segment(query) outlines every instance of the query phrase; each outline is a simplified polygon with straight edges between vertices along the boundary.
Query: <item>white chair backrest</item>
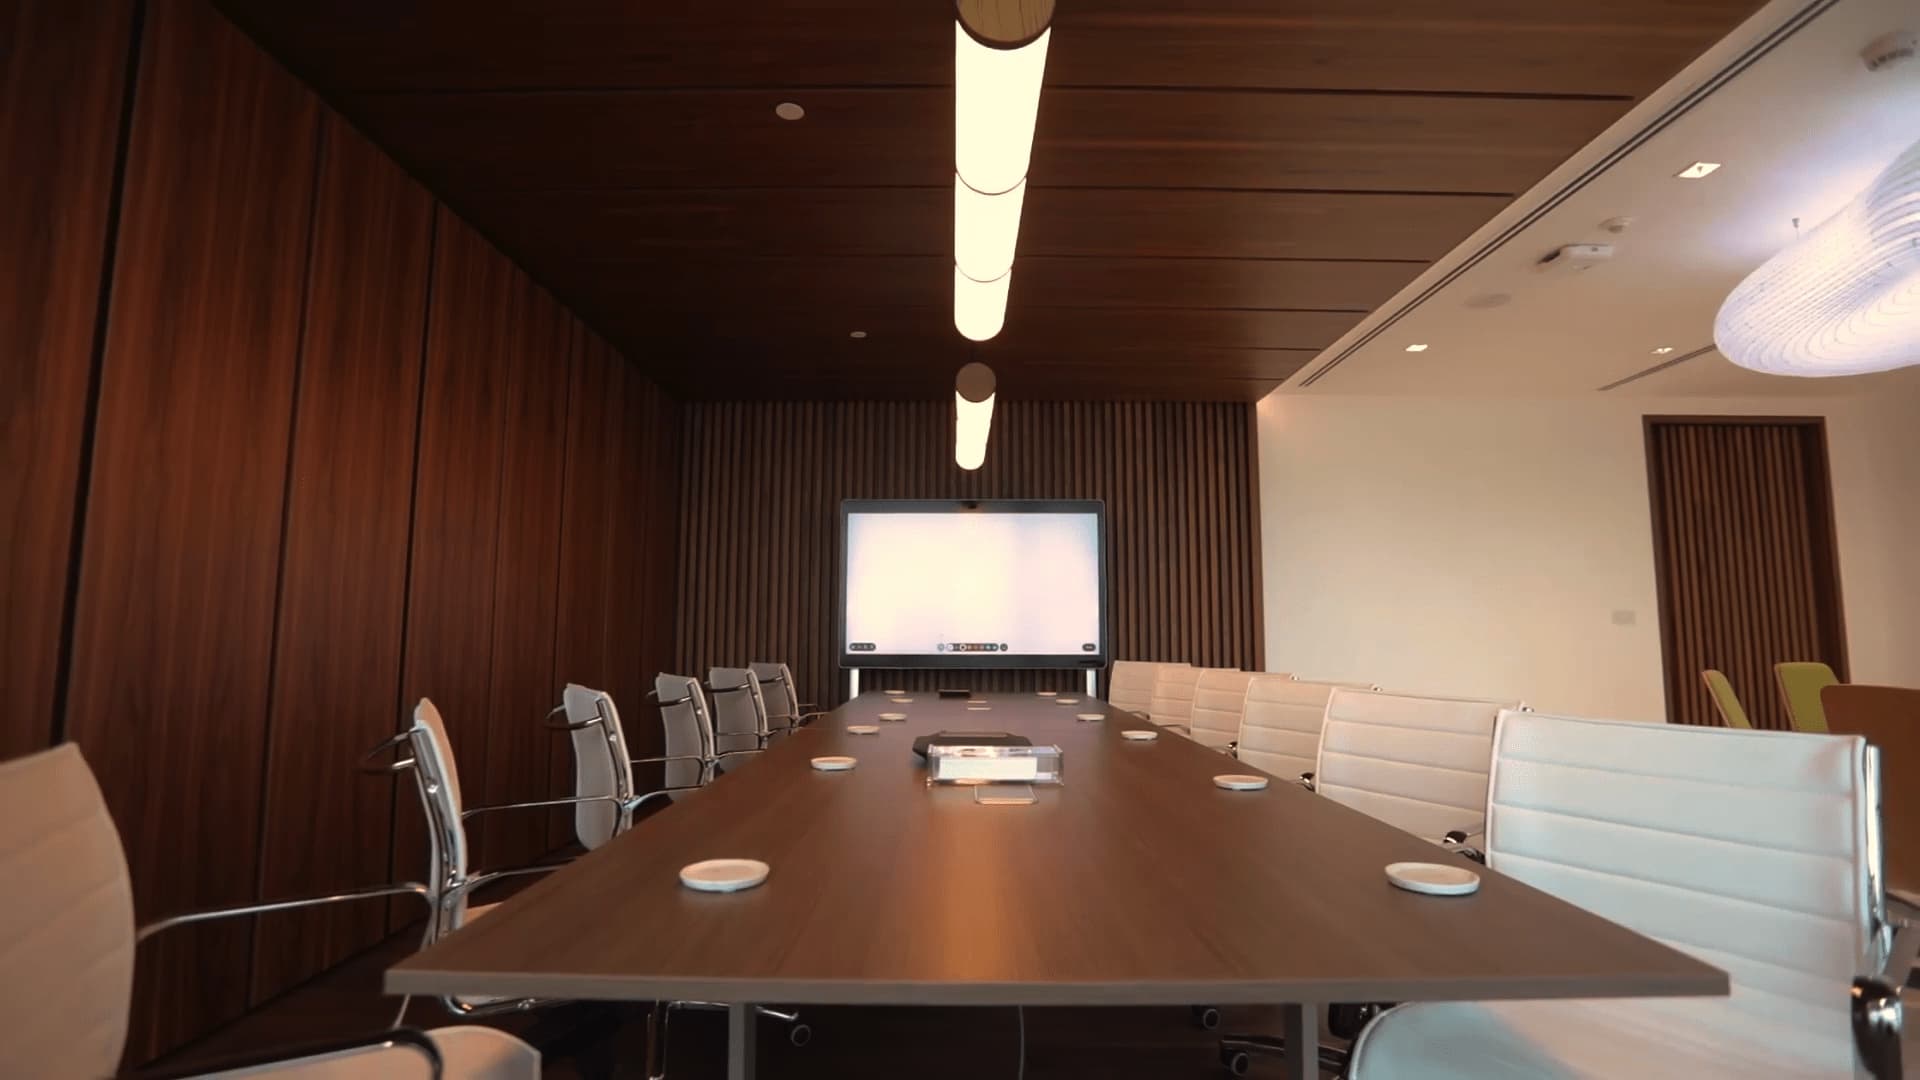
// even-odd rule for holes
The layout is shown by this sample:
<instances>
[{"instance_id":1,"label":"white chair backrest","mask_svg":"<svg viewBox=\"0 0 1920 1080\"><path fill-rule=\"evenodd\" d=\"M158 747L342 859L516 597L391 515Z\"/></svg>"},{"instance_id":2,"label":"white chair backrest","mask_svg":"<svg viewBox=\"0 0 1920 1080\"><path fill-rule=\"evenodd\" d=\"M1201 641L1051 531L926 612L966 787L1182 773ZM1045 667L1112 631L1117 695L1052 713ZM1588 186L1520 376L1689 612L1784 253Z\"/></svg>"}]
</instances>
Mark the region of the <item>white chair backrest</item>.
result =
<instances>
[{"instance_id":1,"label":"white chair backrest","mask_svg":"<svg viewBox=\"0 0 1920 1080\"><path fill-rule=\"evenodd\" d=\"M660 673L655 679L655 693L659 702L663 728L664 754L670 757L710 758L713 752L714 738L706 700L697 679L689 676ZM705 769L697 760L668 761L664 767L664 782L670 788L693 788L701 782ZM686 795L685 791L675 791L667 797L676 801Z\"/></svg>"},{"instance_id":2,"label":"white chair backrest","mask_svg":"<svg viewBox=\"0 0 1920 1080\"><path fill-rule=\"evenodd\" d=\"M430 700L424 697L416 704L408 740L413 753L415 776L429 835L429 886L436 899L465 882L469 867L469 851L462 820L463 804L456 764L442 716ZM466 893L463 888L452 905L435 904L439 922L428 930L429 940L460 927L465 921Z\"/></svg>"},{"instance_id":3,"label":"white chair backrest","mask_svg":"<svg viewBox=\"0 0 1920 1080\"><path fill-rule=\"evenodd\" d=\"M1779 1062L1778 1075L1854 1075L1849 996L1851 978L1879 966L1872 854L1876 798L1863 738L1569 718L1508 710L1499 717L1492 768L1486 847L1489 866L1727 971L1730 997L1647 1001L1662 1025L1709 1043L1739 1039L1755 1057Z\"/></svg>"},{"instance_id":4,"label":"white chair backrest","mask_svg":"<svg viewBox=\"0 0 1920 1080\"><path fill-rule=\"evenodd\" d=\"M1139 714L1144 717L1149 714L1154 688L1162 668L1187 667L1185 663L1174 663L1131 661L1114 661L1109 681L1107 699L1111 706Z\"/></svg>"},{"instance_id":5,"label":"white chair backrest","mask_svg":"<svg viewBox=\"0 0 1920 1080\"><path fill-rule=\"evenodd\" d=\"M1196 684L1191 711L1190 728L1192 739L1217 750L1238 740L1248 685L1256 673L1214 669L1208 669L1202 673Z\"/></svg>"},{"instance_id":6,"label":"white chair backrest","mask_svg":"<svg viewBox=\"0 0 1920 1080\"><path fill-rule=\"evenodd\" d=\"M1149 719L1156 725L1176 725L1185 726L1190 723L1195 691L1199 679L1207 670L1221 670L1169 665L1161 669L1157 676L1148 710Z\"/></svg>"},{"instance_id":7,"label":"white chair backrest","mask_svg":"<svg viewBox=\"0 0 1920 1080\"><path fill-rule=\"evenodd\" d=\"M0 979L0 1072L19 1077L102 1077L116 1074L127 1031L132 990L135 930L129 874L119 837L94 777L75 744L64 745L0 764L0 903L0 950L6 975Z\"/></svg>"},{"instance_id":8,"label":"white chair backrest","mask_svg":"<svg viewBox=\"0 0 1920 1080\"><path fill-rule=\"evenodd\" d=\"M1502 710L1518 703L1426 697L1336 688L1329 695L1315 769L1315 788L1319 793L1411 833L1438 843L1451 829L1477 833L1483 824L1494 726Z\"/></svg>"},{"instance_id":9,"label":"white chair backrest","mask_svg":"<svg viewBox=\"0 0 1920 1080\"><path fill-rule=\"evenodd\" d=\"M567 684L562 697L568 723L576 726L570 731L575 765L575 795L581 797L611 797L626 805L636 794L631 762L618 711L609 694L574 684ZM625 827L623 810L608 801L583 802L576 807L576 837L584 848L592 851Z\"/></svg>"},{"instance_id":10,"label":"white chair backrest","mask_svg":"<svg viewBox=\"0 0 1920 1080\"><path fill-rule=\"evenodd\" d=\"M1261 674L1250 680L1245 700L1238 759L1279 778L1292 779L1314 770L1328 697L1340 684L1297 680L1287 675Z\"/></svg>"},{"instance_id":11,"label":"white chair backrest","mask_svg":"<svg viewBox=\"0 0 1920 1080\"><path fill-rule=\"evenodd\" d=\"M788 727L800 718L801 705L790 668L783 662L754 662L748 666L758 683L768 715L770 727Z\"/></svg>"},{"instance_id":12,"label":"white chair backrest","mask_svg":"<svg viewBox=\"0 0 1920 1080\"><path fill-rule=\"evenodd\" d=\"M768 732L768 711L757 679L749 669L714 667L708 671L708 684L712 691L714 736L716 752L752 750L762 746L761 737Z\"/></svg>"}]
</instances>

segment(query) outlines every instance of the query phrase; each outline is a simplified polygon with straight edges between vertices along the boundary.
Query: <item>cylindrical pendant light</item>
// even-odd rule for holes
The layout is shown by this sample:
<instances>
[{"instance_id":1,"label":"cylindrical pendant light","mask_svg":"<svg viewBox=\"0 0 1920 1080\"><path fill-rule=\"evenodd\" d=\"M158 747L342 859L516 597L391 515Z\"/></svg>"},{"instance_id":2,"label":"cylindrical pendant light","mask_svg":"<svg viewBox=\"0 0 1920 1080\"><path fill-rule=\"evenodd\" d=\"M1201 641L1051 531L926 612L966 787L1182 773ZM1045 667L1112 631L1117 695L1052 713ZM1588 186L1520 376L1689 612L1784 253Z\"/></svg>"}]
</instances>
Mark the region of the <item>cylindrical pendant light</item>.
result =
<instances>
[{"instance_id":1,"label":"cylindrical pendant light","mask_svg":"<svg viewBox=\"0 0 1920 1080\"><path fill-rule=\"evenodd\" d=\"M956 376L955 407L955 458L957 466L966 470L978 470L984 463L994 404L996 380L991 368L979 362L971 362L961 368Z\"/></svg>"},{"instance_id":2,"label":"cylindrical pendant light","mask_svg":"<svg viewBox=\"0 0 1920 1080\"><path fill-rule=\"evenodd\" d=\"M955 326L973 341L989 339L1001 329L1017 235L1053 12L1053 0L956 0Z\"/></svg>"},{"instance_id":3,"label":"cylindrical pendant light","mask_svg":"<svg viewBox=\"0 0 1920 1080\"><path fill-rule=\"evenodd\" d=\"M1003 327L1011 276L1010 271L991 281L975 281L956 267L954 275L955 301L954 325L964 337L974 341L985 341L997 335Z\"/></svg>"}]
</instances>

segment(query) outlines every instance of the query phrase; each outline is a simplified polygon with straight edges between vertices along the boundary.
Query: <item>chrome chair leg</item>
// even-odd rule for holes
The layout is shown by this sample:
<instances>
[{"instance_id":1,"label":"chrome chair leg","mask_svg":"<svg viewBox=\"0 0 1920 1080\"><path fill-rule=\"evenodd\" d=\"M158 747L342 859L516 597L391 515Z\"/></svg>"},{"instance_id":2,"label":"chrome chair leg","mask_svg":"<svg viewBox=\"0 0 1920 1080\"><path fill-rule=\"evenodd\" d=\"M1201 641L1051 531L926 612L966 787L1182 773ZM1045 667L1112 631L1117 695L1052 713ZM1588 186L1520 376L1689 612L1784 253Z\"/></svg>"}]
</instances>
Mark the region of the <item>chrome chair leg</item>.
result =
<instances>
[{"instance_id":1,"label":"chrome chair leg","mask_svg":"<svg viewBox=\"0 0 1920 1080\"><path fill-rule=\"evenodd\" d=\"M662 1001L653 1003L648 1016L646 1063L646 1074L649 1080L666 1080L668 1026L671 1015L671 1003Z\"/></svg>"}]
</instances>

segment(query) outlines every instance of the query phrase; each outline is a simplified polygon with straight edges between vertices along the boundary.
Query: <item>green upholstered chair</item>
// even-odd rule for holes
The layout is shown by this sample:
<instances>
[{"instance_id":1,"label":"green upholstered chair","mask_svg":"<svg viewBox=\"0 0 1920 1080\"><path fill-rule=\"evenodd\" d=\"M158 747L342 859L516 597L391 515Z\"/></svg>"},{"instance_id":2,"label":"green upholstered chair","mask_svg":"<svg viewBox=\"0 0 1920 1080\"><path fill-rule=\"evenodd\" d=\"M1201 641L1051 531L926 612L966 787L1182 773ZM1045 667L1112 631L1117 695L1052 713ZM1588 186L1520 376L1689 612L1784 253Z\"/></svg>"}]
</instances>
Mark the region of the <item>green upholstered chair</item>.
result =
<instances>
[{"instance_id":1,"label":"green upholstered chair","mask_svg":"<svg viewBox=\"0 0 1920 1080\"><path fill-rule=\"evenodd\" d=\"M1716 669L1707 669L1700 673L1724 727L1750 729L1752 724L1734 689L1724 673Z\"/></svg>"},{"instance_id":2,"label":"green upholstered chair","mask_svg":"<svg viewBox=\"0 0 1920 1080\"><path fill-rule=\"evenodd\" d=\"M1828 732L1821 692L1825 687L1838 684L1839 680L1831 667L1821 661L1777 662L1774 668L1779 690L1793 728L1798 731L1824 734Z\"/></svg>"}]
</instances>

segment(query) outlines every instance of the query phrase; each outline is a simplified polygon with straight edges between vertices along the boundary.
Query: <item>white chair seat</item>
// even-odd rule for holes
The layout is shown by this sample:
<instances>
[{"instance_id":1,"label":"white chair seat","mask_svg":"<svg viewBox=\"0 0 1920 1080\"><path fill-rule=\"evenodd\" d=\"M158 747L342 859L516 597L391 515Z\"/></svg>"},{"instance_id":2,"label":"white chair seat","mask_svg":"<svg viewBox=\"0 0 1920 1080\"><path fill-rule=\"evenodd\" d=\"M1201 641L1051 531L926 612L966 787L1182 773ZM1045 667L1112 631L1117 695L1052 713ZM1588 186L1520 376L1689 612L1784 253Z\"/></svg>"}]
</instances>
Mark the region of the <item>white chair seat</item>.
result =
<instances>
[{"instance_id":1,"label":"white chair seat","mask_svg":"<svg viewBox=\"0 0 1920 1080\"><path fill-rule=\"evenodd\" d=\"M1570 1080L1574 1078L1795 1078L1814 1077L1852 1080L1853 1048L1843 1032L1814 1034L1801 1029L1785 1040L1749 1021L1744 1024L1717 999L1602 999L1555 1001L1413 1004L1392 1009L1363 1030L1354 1048L1350 1080Z\"/></svg>"},{"instance_id":2,"label":"white chair seat","mask_svg":"<svg viewBox=\"0 0 1920 1080\"><path fill-rule=\"evenodd\" d=\"M483 1026L453 1026L428 1032L443 1058L445 1080L540 1080L542 1058L536 1048L505 1032ZM412 1049L374 1047L274 1063L266 1066L208 1074L219 1080L259 1077L277 1080L426 1080L432 1074L425 1056Z\"/></svg>"}]
</instances>

